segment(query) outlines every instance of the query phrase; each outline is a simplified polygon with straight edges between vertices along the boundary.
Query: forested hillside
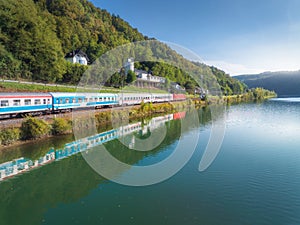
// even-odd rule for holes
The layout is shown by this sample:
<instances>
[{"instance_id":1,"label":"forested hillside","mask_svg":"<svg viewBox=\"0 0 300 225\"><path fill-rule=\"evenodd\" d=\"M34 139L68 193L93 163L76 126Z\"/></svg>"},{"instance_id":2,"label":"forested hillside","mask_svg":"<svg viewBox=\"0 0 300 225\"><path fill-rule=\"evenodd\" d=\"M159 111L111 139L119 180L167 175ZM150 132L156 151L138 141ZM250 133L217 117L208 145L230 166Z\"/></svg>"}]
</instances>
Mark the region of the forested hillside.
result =
<instances>
[{"instance_id":1,"label":"forested hillside","mask_svg":"<svg viewBox=\"0 0 300 225\"><path fill-rule=\"evenodd\" d=\"M98 58L104 53L116 47L124 44L148 39L118 16L112 15L105 10L97 8L91 3L86 0L0 0L0 78L29 80L33 81L69 83L76 84L80 79L87 67L77 64L72 64L64 59L65 55L73 50L80 49L86 53L91 62ZM209 74L215 75L224 93L231 94L244 92L245 86L216 68L211 68L203 64L198 63L194 63L204 77ZM155 75L164 76L184 86L189 86L193 87L196 83L189 79L187 74L177 68L173 68L163 63L156 63L152 64L141 64L140 67L152 71L154 71ZM175 52L171 50L165 45L160 45L160 54L168 54L177 61L182 61L182 57ZM158 54L152 50L152 54Z\"/></svg>"},{"instance_id":2,"label":"forested hillside","mask_svg":"<svg viewBox=\"0 0 300 225\"><path fill-rule=\"evenodd\" d=\"M55 82L63 79L63 75L72 72L72 66L67 64L64 59L65 54L75 49L79 48L87 53L91 61L93 61L102 54L113 47L134 41L142 40L145 38L137 30L132 28L128 23L118 17L110 15L107 11L96 8L89 2L85 0L21 0L2 0L0 3L0 47L1 69L3 75L9 78L19 78Z\"/></svg>"},{"instance_id":3,"label":"forested hillside","mask_svg":"<svg viewBox=\"0 0 300 225\"><path fill-rule=\"evenodd\" d=\"M243 82L244 82L250 87L248 88L261 87L271 90L274 90L278 95L279 96L300 96L300 71L294 71L292 72L266 72L261 74L251 75L245 75L237 76L236 78Z\"/></svg>"}]
</instances>

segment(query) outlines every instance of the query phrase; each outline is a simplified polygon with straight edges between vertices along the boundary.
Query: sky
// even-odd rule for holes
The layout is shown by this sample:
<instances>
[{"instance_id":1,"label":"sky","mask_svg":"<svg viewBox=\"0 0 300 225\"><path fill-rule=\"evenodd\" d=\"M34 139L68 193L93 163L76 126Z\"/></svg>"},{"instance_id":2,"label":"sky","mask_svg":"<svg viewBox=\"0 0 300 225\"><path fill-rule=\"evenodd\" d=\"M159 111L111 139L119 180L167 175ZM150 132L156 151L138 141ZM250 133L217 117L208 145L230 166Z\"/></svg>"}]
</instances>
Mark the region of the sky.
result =
<instances>
[{"instance_id":1,"label":"sky","mask_svg":"<svg viewBox=\"0 0 300 225\"><path fill-rule=\"evenodd\" d=\"M218 67L231 75L252 74L268 71L291 71L300 69L300 0L153 0L149 1L127 0L91 0L98 8L105 9L111 13L118 15L125 20L132 26L148 37L153 37L159 40L174 43L190 50L198 55L204 63Z\"/></svg>"}]
</instances>

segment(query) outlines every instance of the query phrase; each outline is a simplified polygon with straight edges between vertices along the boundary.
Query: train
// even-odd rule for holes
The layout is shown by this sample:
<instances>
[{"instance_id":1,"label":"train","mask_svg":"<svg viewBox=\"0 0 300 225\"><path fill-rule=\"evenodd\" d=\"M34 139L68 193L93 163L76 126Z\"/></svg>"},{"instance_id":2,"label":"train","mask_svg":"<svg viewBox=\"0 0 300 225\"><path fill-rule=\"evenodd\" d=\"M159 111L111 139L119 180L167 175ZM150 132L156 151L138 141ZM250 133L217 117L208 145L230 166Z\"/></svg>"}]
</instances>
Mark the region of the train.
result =
<instances>
[{"instance_id":1,"label":"train","mask_svg":"<svg viewBox=\"0 0 300 225\"><path fill-rule=\"evenodd\" d=\"M146 103L150 102L154 103L176 101L181 101L187 99L185 94L155 93L77 93L49 92L47 93L0 93L0 118L9 118L27 115L37 115L71 111L74 109L95 108L135 105L141 104L142 101Z\"/></svg>"}]
</instances>

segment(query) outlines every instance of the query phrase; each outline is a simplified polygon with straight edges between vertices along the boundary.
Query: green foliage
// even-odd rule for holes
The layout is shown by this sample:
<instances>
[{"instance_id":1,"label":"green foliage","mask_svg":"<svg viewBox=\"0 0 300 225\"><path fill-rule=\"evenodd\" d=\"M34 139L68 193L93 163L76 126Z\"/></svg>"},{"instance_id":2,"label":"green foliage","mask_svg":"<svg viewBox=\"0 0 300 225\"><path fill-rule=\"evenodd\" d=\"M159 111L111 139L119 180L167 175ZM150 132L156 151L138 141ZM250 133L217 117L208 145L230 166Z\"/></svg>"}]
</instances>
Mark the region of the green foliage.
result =
<instances>
[{"instance_id":1,"label":"green foliage","mask_svg":"<svg viewBox=\"0 0 300 225\"><path fill-rule=\"evenodd\" d=\"M73 84L77 84L86 69L84 66L70 64L63 58L66 54L76 49L80 49L86 52L91 62L95 60L107 51L124 44L148 39L131 26L117 15L112 15L105 10L97 8L91 3L85 0L11 0L7 1L0 1L0 77L4 78L57 83L61 82ZM137 63L136 68L151 71L153 75L161 76L188 88L189 92L193 93L193 88L200 85L203 89L211 85L215 75L224 94L238 94L244 92L244 85L227 75L222 71L204 64L191 62L185 59L163 43L142 49L129 57L136 57L170 59L183 67L177 68L164 62L149 62ZM107 85L117 87L123 86L125 77L114 74L109 80L105 79ZM197 77L191 78L187 72L180 68L186 68L196 72ZM135 79L128 76L127 83L131 83Z\"/></svg>"},{"instance_id":2,"label":"green foliage","mask_svg":"<svg viewBox=\"0 0 300 225\"><path fill-rule=\"evenodd\" d=\"M10 128L2 130L1 129L0 138L0 143L3 145L7 145L11 144L16 141L19 140L20 136L20 130L17 128Z\"/></svg>"},{"instance_id":3,"label":"green foliage","mask_svg":"<svg viewBox=\"0 0 300 225\"><path fill-rule=\"evenodd\" d=\"M254 88L250 90L253 94L254 99L260 101L260 100L264 100L264 99L272 97L276 97L276 93L274 91L270 91L262 88L255 88L254 90Z\"/></svg>"},{"instance_id":4,"label":"green foliage","mask_svg":"<svg viewBox=\"0 0 300 225\"><path fill-rule=\"evenodd\" d=\"M70 132L72 127L71 126L70 120L69 122L68 120L61 118L54 118L52 125L52 134L57 135L65 134Z\"/></svg>"},{"instance_id":5,"label":"green foliage","mask_svg":"<svg viewBox=\"0 0 300 225\"><path fill-rule=\"evenodd\" d=\"M50 127L48 123L47 123L43 120L36 118L31 117L27 117L21 126L21 138L24 140L32 139L36 139L49 134L50 131Z\"/></svg>"},{"instance_id":6,"label":"green foliage","mask_svg":"<svg viewBox=\"0 0 300 225\"><path fill-rule=\"evenodd\" d=\"M87 69L87 66L79 64L78 63L74 64L70 62L66 62L66 71L63 75L62 79L62 83L78 84L82 76Z\"/></svg>"},{"instance_id":7,"label":"green foliage","mask_svg":"<svg viewBox=\"0 0 300 225\"><path fill-rule=\"evenodd\" d=\"M129 70L127 74L126 81L127 84L133 83L136 79L136 75L133 71Z\"/></svg>"},{"instance_id":8,"label":"green foliage","mask_svg":"<svg viewBox=\"0 0 300 225\"><path fill-rule=\"evenodd\" d=\"M205 89L212 82L211 79L213 76L216 77L218 83L223 94L228 95L244 93L246 89L246 85L239 81L231 77L223 71L214 67L210 67L206 65L199 63L193 63L196 67L197 72L202 77L198 77L198 82L195 81L187 71L184 71L180 68L175 67L166 63L160 62L142 62L138 63L134 63L136 68L151 72L153 75L157 76L166 77L170 81L176 82L187 89L186 90L189 94L193 94L196 87L200 86ZM178 61L181 59L177 54L171 53L174 61ZM191 67L185 63L183 68L187 68Z\"/></svg>"},{"instance_id":9,"label":"green foliage","mask_svg":"<svg viewBox=\"0 0 300 225\"><path fill-rule=\"evenodd\" d=\"M152 75L157 76L166 77L170 81L175 81L181 85L184 86L184 85L190 78L189 74L181 69L178 68L166 63L162 62L142 62L138 63L135 63L135 67L138 69L144 70L152 73ZM177 55L173 53L175 58L180 56L176 56Z\"/></svg>"},{"instance_id":10,"label":"green foliage","mask_svg":"<svg viewBox=\"0 0 300 225\"><path fill-rule=\"evenodd\" d=\"M125 76L121 76L119 72L118 74L117 72L115 73L106 81L105 86L119 88L124 86L125 80Z\"/></svg>"},{"instance_id":11,"label":"green foliage","mask_svg":"<svg viewBox=\"0 0 300 225\"><path fill-rule=\"evenodd\" d=\"M186 90L189 94L194 94L195 86L195 84L193 82L189 81L187 81L184 86Z\"/></svg>"},{"instance_id":12,"label":"green foliage","mask_svg":"<svg viewBox=\"0 0 300 225\"><path fill-rule=\"evenodd\" d=\"M110 14L106 11L95 7L92 3L82 0L54 0L50 1L42 0L10 0L8 1L0 1L0 67L3 78L32 80L50 82L76 82L81 74L83 68L70 68L64 57L66 53L79 48L86 52L92 62L108 50L123 44L144 39L143 35L119 17Z\"/></svg>"},{"instance_id":13,"label":"green foliage","mask_svg":"<svg viewBox=\"0 0 300 225\"><path fill-rule=\"evenodd\" d=\"M72 87L54 86L50 86L34 84L27 84L15 82L0 82L0 89L7 91L14 92L76 92L76 88Z\"/></svg>"},{"instance_id":14,"label":"green foliage","mask_svg":"<svg viewBox=\"0 0 300 225\"><path fill-rule=\"evenodd\" d=\"M211 67L212 74L213 73L216 77L218 82L224 95L232 95L244 93L246 89L247 88L245 84L231 77L223 71L215 67Z\"/></svg>"},{"instance_id":15,"label":"green foliage","mask_svg":"<svg viewBox=\"0 0 300 225\"><path fill-rule=\"evenodd\" d=\"M274 91L270 91L262 88L253 88L248 90L246 90L248 91L241 96L241 97L243 101L260 101L269 98L276 97L277 95Z\"/></svg>"},{"instance_id":16,"label":"green foliage","mask_svg":"<svg viewBox=\"0 0 300 225\"><path fill-rule=\"evenodd\" d=\"M17 78L18 79L20 75L20 61L14 58L12 54L6 50L4 46L0 43L0 64L1 78L10 78L8 79L15 78L13 79ZM0 40L1 38L1 32L0 34Z\"/></svg>"}]
</instances>

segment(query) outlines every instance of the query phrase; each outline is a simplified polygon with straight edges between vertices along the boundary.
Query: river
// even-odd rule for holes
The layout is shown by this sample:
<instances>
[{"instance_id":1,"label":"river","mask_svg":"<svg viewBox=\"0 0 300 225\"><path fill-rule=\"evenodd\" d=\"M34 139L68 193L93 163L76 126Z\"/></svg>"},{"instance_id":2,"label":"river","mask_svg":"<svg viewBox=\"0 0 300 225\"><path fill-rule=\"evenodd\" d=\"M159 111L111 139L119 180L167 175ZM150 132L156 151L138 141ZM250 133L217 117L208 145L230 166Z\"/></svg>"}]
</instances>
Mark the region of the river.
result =
<instances>
[{"instance_id":1,"label":"river","mask_svg":"<svg viewBox=\"0 0 300 225\"><path fill-rule=\"evenodd\" d=\"M223 112L219 112L226 125L223 143L205 170L199 171L199 163L205 156L205 151L211 136L213 125L210 108L199 109L196 113L199 124L190 124L188 118L193 116L191 111L157 117L151 120L134 122L117 128L110 128L103 132L84 138L75 140L72 135L49 139L0 151L0 169L2 177L9 176L0 182L0 225L40 224L57 225L86 224L125 225L129 224L144 225L162 224L183 225L231 225L236 224L275 225L300 224L300 103L299 98L288 98L286 99L273 99L263 103L243 104L230 106ZM153 185L147 185L143 179L133 185L119 183L125 178L134 175L135 168L144 167L167 162L174 154L179 154L177 161L183 165L171 176L167 176L156 182L155 177L165 173L162 169L160 174L144 174L146 178L152 177ZM102 153L106 150L117 160L127 164L127 167L110 167L114 172L110 180L106 173L101 174L102 167L93 169L93 163L97 163ZM156 138L149 143L154 147L152 151L137 151L139 140L147 140L152 136ZM197 141L194 151L189 152L192 141ZM188 143L185 148L175 149L182 143ZM99 164L104 167L108 161L103 161ZM166 170L172 170L171 166L165 166ZM186 162L179 161L185 157ZM144 144L144 149L149 146ZM99 149L101 145L104 149Z\"/></svg>"}]
</instances>

